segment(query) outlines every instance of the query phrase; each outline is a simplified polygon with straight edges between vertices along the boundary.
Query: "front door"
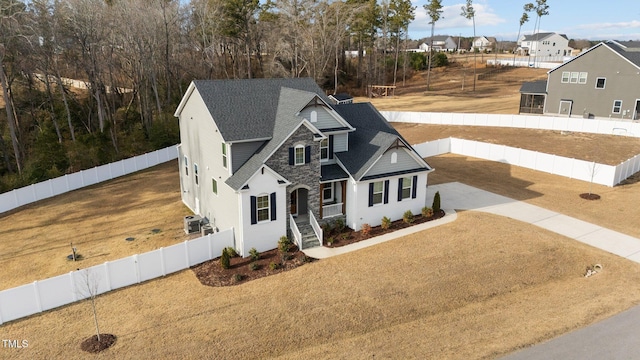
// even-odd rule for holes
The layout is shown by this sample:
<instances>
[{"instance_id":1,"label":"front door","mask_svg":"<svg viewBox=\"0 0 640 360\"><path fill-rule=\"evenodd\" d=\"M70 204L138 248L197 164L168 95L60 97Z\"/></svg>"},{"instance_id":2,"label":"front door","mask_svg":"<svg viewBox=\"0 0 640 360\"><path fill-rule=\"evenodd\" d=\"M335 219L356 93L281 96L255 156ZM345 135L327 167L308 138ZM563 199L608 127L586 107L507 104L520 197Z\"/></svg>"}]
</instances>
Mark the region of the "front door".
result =
<instances>
[{"instance_id":1,"label":"front door","mask_svg":"<svg viewBox=\"0 0 640 360\"><path fill-rule=\"evenodd\" d=\"M570 117L571 116L572 106L572 100L561 100L560 102L559 111L559 115L565 115Z\"/></svg>"},{"instance_id":2,"label":"front door","mask_svg":"<svg viewBox=\"0 0 640 360\"><path fill-rule=\"evenodd\" d=\"M293 190L295 191L291 192L290 199L290 213L295 216L297 215L297 198L298 190Z\"/></svg>"}]
</instances>

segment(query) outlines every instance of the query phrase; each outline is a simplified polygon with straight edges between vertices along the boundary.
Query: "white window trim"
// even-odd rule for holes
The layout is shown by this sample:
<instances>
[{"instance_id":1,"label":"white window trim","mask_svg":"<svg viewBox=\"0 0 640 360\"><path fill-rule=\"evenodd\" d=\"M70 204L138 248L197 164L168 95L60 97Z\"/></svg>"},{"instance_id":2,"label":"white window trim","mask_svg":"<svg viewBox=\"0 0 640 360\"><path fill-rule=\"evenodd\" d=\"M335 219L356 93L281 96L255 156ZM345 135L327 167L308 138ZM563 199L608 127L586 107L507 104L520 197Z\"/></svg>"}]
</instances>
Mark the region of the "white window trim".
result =
<instances>
[{"instance_id":1,"label":"white window trim","mask_svg":"<svg viewBox=\"0 0 640 360\"><path fill-rule=\"evenodd\" d=\"M261 223L270 222L271 220L271 216L270 212L271 208L270 199L270 195L268 194L263 194L256 196L256 215L255 213L257 223ZM259 216L260 212L260 210L266 210L267 215L266 219L260 220ZM267 198L266 199L266 207L260 207L259 204L260 200L259 199L263 197Z\"/></svg>"},{"instance_id":2,"label":"white window trim","mask_svg":"<svg viewBox=\"0 0 640 360\"><path fill-rule=\"evenodd\" d=\"M409 199L411 199L412 192L413 186L413 177L411 176L409 177L405 177L403 178L402 189L402 200ZM408 188L408 196L404 197L404 190Z\"/></svg>"},{"instance_id":3,"label":"white window trim","mask_svg":"<svg viewBox=\"0 0 640 360\"><path fill-rule=\"evenodd\" d=\"M321 162L325 162L329 160L329 142L328 138L320 141L320 160ZM324 156L323 158L322 151L324 149L326 149L326 159ZM326 146L321 145L326 141Z\"/></svg>"},{"instance_id":4,"label":"white window trim","mask_svg":"<svg viewBox=\"0 0 640 360\"><path fill-rule=\"evenodd\" d=\"M314 123L317 122L317 116L318 114L316 110L312 110L310 113L310 122Z\"/></svg>"},{"instance_id":5,"label":"white window trim","mask_svg":"<svg viewBox=\"0 0 640 360\"><path fill-rule=\"evenodd\" d=\"M194 162L194 178L196 186L200 187L199 186L199 173L198 164Z\"/></svg>"},{"instance_id":6,"label":"white window trim","mask_svg":"<svg viewBox=\"0 0 640 360\"><path fill-rule=\"evenodd\" d=\"M573 84L577 84L578 82L579 76L579 72L571 72L570 83ZM575 74L575 78L574 76Z\"/></svg>"},{"instance_id":7,"label":"white window trim","mask_svg":"<svg viewBox=\"0 0 640 360\"><path fill-rule=\"evenodd\" d=\"M325 201L330 202L334 201L335 197L335 186L334 188L335 183L333 182L329 183L325 183L323 187L323 191L322 195L323 199L323 203ZM331 194L330 198L326 198L324 197L324 193L326 190L330 190Z\"/></svg>"},{"instance_id":8,"label":"white window trim","mask_svg":"<svg viewBox=\"0 0 640 360\"><path fill-rule=\"evenodd\" d=\"M185 176L189 177L189 161L187 156L185 154L184 156L184 162L185 172Z\"/></svg>"},{"instance_id":9,"label":"white window trim","mask_svg":"<svg viewBox=\"0 0 640 360\"><path fill-rule=\"evenodd\" d=\"M622 107L623 101L621 100L614 100L612 109L612 113L615 114L620 114L622 111ZM619 108L617 112L615 110L616 106L616 102L618 102L620 103Z\"/></svg>"},{"instance_id":10,"label":"white window trim","mask_svg":"<svg viewBox=\"0 0 640 360\"><path fill-rule=\"evenodd\" d=\"M595 89L605 89L606 87L606 77L597 77L596 80L595 85ZM598 83L600 79L604 80L603 85L602 87L598 87Z\"/></svg>"},{"instance_id":11,"label":"white window trim","mask_svg":"<svg viewBox=\"0 0 640 360\"><path fill-rule=\"evenodd\" d=\"M225 169L227 169L229 164L228 148L227 144L223 142L222 145L222 164Z\"/></svg>"},{"instance_id":12,"label":"white window trim","mask_svg":"<svg viewBox=\"0 0 640 360\"><path fill-rule=\"evenodd\" d=\"M294 165L296 166L305 164L305 155L306 157L305 150L305 146L303 145L296 145L294 149ZM302 149L302 158L301 162L298 162L298 158L297 153L298 155L298 149Z\"/></svg>"},{"instance_id":13,"label":"white window trim","mask_svg":"<svg viewBox=\"0 0 640 360\"><path fill-rule=\"evenodd\" d=\"M393 151L395 152L392 152L390 162L392 163L390 164L394 164L397 163L397 159L398 157L397 152Z\"/></svg>"},{"instance_id":14,"label":"white window trim","mask_svg":"<svg viewBox=\"0 0 640 360\"><path fill-rule=\"evenodd\" d=\"M212 191L214 195L218 196L218 182L214 177L210 178L212 179ZM215 190L214 192L213 186L215 182Z\"/></svg>"},{"instance_id":15,"label":"white window trim","mask_svg":"<svg viewBox=\"0 0 640 360\"><path fill-rule=\"evenodd\" d=\"M373 197L372 202L372 206L378 206L384 204L384 181L377 181L377 182L373 182L373 188L374 186L372 197ZM379 183L381 186L381 190L379 191L375 191L375 185ZM375 196L376 194L381 194L379 203L375 201Z\"/></svg>"},{"instance_id":16,"label":"white window trim","mask_svg":"<svg viewBox=\"0 0 640 360\"><path fill-rule=\"evenodd\" d=\"M563 72L562 73L561 83L569 83L570 79L570 72L565 72L567 71ZM566 81L565 78L565 73L566 75Z\"/></svg>"},{"instance_id":17,"label":"white window trim","mask_svg":"<svg viewBox=\"0 0 640 360\"><path fill-rule=\"evenodd\" d=\"M586 84L587 82L588 77L588 73L586 72L580 72L579 75L578 84ZM584 78L583 76L584 74Z\"/></svg>"}]
</instances>

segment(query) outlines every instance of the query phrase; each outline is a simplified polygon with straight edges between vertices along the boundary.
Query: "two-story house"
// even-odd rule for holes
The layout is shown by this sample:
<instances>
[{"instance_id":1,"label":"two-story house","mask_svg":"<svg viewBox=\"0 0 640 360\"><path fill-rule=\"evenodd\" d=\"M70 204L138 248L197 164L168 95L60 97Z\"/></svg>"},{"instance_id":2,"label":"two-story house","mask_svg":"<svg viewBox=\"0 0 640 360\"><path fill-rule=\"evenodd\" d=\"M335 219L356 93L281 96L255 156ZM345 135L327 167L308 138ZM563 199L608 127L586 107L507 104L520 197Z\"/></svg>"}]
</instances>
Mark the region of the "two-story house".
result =
<instances>
[{"instance_id":1,"label":"two-story house","mask_svg":"<svg viewBox=\"0 0 640 360\"><path fill-rule=\"evenodd\" d=\"M528 96L544 98L544 114L552 115L611 118L636 120L640 118L640 59L640 46L636 48L626 47L617 42L601 42L574 58L549 71L545 89L539 86L534 91L530 91Z\"/></svg>"},{"instance_id":2,"label":"two-story house","mask_svg":"<svg viewBox=\"0 0 640 360\"><path fill-rule=\"evenodd\" d=\"M358 231L363 224L379 225L383 216L399 220L405 211L419 212L426 203L427 176L432 169L369 103L333 105L312 79L253 79L245 80L193 81L174 114L179 118L181 142L179 146L180 179L183 203L217 229L234 228L235 244L239 253L246 257L251 248L264 251L276 248L279 237L289 234L301 246L303 237L315 236L315 245L320 244L318 229L321 223L342 217L350 227Z\"/></svg>"},{"instance_id":3,"label":"two-story house","mask_svg":"<svg viewBox=\"0 0 640 360\"><path fill-rule=\"evenodd\" d=\"M475 52L475 51L484 52L489 52L493 50L497 44L497 41L495 37L480 36L473 39L472 46L470 51Z\"/></svg>"},{"instance_id":4,"label":"two-story house","mask_svg":"<svg viewBox=\"0 0 640 360\"><path fill-rule=\"evenodd\" d=\"M573 49L569 47L569 40L565 34L551 33L535 33L537 34L523 35L518 40L518 52L524 55L536 56L540 57L547 56L570 56Z\"/></svg>"},{"instance_id":5,"label":"two-story house","mask_svg":"<svg viewBox=\"0 0 640 360\"><path fill-rule=\"evenodd\" d=\"M436 51L455 52L453 51L457 50L458 45L456 41L453 37L445 35L437 35L432 38L426 38L424 42L419 45L419 50L425 52L429 52L431 44L433 44L433 50Z\"/></svg>"}]
</instances>

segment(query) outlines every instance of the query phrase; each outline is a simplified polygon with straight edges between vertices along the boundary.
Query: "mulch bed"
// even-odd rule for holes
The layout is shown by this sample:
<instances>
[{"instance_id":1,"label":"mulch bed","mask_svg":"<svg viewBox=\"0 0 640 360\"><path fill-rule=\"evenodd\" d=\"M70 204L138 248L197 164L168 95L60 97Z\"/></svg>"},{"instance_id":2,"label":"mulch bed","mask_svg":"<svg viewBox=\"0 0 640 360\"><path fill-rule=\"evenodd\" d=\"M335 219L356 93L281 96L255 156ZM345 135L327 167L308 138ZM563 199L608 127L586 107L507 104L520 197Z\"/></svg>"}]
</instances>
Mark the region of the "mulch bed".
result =
<instances>
[{"instance_id":1,"label":"mulch bed","mask_svg":"<svg viewBox=\"0 0 640 360\"><path fill-rule=\"evenodd\" d=\"M252 280L287 271L317 260L307 256L294 245L291 245L284 259L278 248L260 254L260 258L253 262L251 257L243 258L238 256L230 258L230 266L227 270L221 267L220 258L214 259L192 267L190 267L202 285L217 287L238 285ZM397 230L444 217L445 212L441 210L430 217L419 215L414 216L414 221L410 224L401 220L393 221L388 229L384 229L380 226L372 227L368 233L361 231L355 231L347 227L339 231L335 228L324 234L324 246L331 247L339 247L354 243ZM333 238L332 244L328 245L328 238Z\"/></svg>"},{"instance_id":2,"label":"mulch bed","mask_svg":"<svg viewBox=\"0 0 640 360\"><path fill-rule=\"evenodd\" d=\"M598 200L601 198L600 195L591 193L583 193L579 195L582 199L589 200Z\"/></svg>"},{"instance_id":3,"label":"mulch bed","mask_svg":"<svg viewBox=\"0 0 640 360\"><path fill-rule=\"evenodd\" d=\"M324 233L324 246L332 248L339 247L351 244L374 237L429 221L441 218L445 215L445 211L441 210L428 218L422 215L415 215L413 223L407 223L400 219L400 220L393 221L388 229L384 229L380 226L372 227L368 234L362 231L354 231L353 229L346 227L341 231L333 229L327 233ZM330 246L329 244L329 239L333 240Z\"/></svg>"},{"instance_id":4,"label":"mulch bed","mask_svg":"<svg viewBox=\"0 0 640 360\"><path fill-rule=\"evenodd\" d=\"M230 265L229 269L222 268L219 258L211 260L195 266L191 268L194 273L200 282L204 285L217 287L238 285L256 279L290 270L316 260L307 256L295 246L291 245L284 260L280 252L277 248L260 254L260 259L252 261L251 257L243 258L238 256L230 258ZM250 267L253 262L257 268L254 270ZM278 264L276 269L272 264Z\"/></svg>"},{"instance_id":5,"label":"mulch bed","mask_svg":"<svg viewBox=\"0 0 640 360\"><path fill-rule=\"evenodd\" d=\"M102 351L112 346L116 341L117 337L112 334L100 334L100 339L99 341L97 335L94 335L84 340L81 344L81 350L91 353L97 353Z\"/></svg>"}]
</instances>

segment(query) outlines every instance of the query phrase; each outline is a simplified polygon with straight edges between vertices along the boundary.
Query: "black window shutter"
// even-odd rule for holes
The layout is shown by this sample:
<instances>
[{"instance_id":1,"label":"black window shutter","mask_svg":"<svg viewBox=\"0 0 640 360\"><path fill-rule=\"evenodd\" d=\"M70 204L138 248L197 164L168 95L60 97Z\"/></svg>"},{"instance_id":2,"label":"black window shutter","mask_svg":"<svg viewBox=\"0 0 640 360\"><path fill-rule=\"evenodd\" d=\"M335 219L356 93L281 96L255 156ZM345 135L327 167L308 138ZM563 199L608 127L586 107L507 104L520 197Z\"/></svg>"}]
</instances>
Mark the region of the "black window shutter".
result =
<instances>
[{"instance_id":1,"label":"black window shutter","mask_svg":"<svg viewBox=\"0 0 640 360\"><path fill-rule=\"evenodd\" d=\"M291 147L289 149L289 165L294 165L294 149L295 148Z\"/></svg>"},{"instance_id":2,"label":"black window shutter","mask_svg":"<svg viewBox=\"0 0 640 360\"><path fill-rule=\"evenodd\" d=\"M417 194L417 184L418 176L413 176L412 187L412 198L416 198Z\"/></svg>"},{"instance_id":3,"label":"black window shutter","mask_svg":"<svg viewBox=\"0 0 640 360\"><path fill-rule=\"evenodd\" d=\"M329 135L328 145L329 147L329 159L333 159L334 155L333 143L334 141L334 135Z\"/></svg>"},{"instance_id":4,"label":"black window shutter","mask_svg":"<svg viewBox=\"0 0 640 360\"><path fill-rule=\"evenodd\" d=\"M373 193L374 185L373 183L369 183L369 194L368 205L369 207L373 206Z\"/></svg>"},{"instance_id":5,"label":"black window shutter","mask_svg":"<svg viewBox=\"0 0 640 360\"><path fill-rule=\"evenodd\" d=\"M257 200L255 196L250 196L250 200L251 206L250 205L251 215L251 224L256 224L257 222Z\"/></svg>"},{"instance_id":6,"label":"black window shutter","mask_svg":"<svg viewBox=\"0 0 640 360\"><path fill-rule=\"evenodd\" d=\"M311 161L311 146L306 146L305 149L305 163L310 163Z\"/></svg>"},{"instance_id":7,"label":"black window shutter","mask_svg":"<svg viewBox=\"0 0 640 360\"><path fill-rule=\"evenodd\" d=\"M276 219L276 193L274 192L270 194L270 199L271 217L271 221L277 220Z\"/></svg>"},{"instance_id":8,"label":"black window shutter","mask_svg":"<svg viewBox=\"0 0 640 360\"><path fill-rule=\"evenodd\" d=\"M389 190L389 180L385 180L384 185L384 204L387 204L388 202L388 198L389 198L388 194Z\"/></svg>"},{"instance_id":9,"label":"black window shutter","mask_svg":"<svg viewBox=\"0 0 640 360\"><path fill-rule=\"evenodd\" d=\"M403 178L399 178L398 181L398 196L397 200L400 201L402 200L402 192L403 182Z\"/></svg>"}]
</instances>

